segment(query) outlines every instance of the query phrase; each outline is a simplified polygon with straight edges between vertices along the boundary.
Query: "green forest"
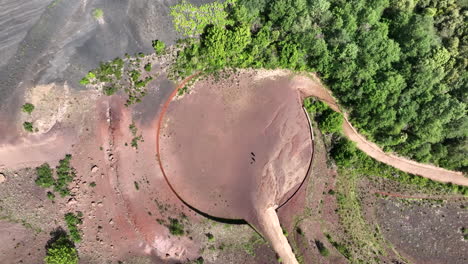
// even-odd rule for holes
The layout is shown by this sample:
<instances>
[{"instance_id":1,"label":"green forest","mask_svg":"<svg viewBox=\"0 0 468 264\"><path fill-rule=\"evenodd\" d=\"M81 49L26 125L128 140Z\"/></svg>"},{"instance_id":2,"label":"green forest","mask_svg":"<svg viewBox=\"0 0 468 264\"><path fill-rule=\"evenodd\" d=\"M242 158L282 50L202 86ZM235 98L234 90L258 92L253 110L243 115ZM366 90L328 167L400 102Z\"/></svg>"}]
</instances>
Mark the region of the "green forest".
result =
<instances>
[{"instance_id":1,"label":"green forest","mask_svg":"<svg viewBox=\"0 0 468 264\"><path fill-rule=\"evenodd\" d=\"M237 0L224 3L225 16L215 15L223 19L215 19L205 26L200 38L186 38L179 43L184 47L178 55L174 70L180 76L187 76L198 71L211 72L228 67L241 68L283 68L298 71L316 72L331 90L349 114L352 122L363 134L387 150L423 162L429 162L450 169L468 171L468 146L467 89L468 43L467 4L456 0Z\"/></svg>"}]
</instances>

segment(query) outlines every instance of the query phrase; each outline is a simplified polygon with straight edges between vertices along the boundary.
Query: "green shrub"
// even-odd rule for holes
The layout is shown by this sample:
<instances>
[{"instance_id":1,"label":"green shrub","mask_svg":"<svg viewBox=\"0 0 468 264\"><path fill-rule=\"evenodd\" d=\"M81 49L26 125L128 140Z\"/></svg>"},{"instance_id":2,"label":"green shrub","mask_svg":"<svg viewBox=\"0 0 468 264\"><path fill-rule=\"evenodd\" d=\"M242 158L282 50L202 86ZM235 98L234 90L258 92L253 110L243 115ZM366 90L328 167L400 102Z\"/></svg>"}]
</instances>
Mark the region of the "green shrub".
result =
<instances>
[{"instance_id":1,"label":"green shrub","mask_svg":"<svg viewBox=\"0 0 468 264\"><path fill-rule=\"evenodd\" d=\"M92 14L95 19L99 19L103 18L104 13L102 9L98 8L97 8L93 10L92 13Z\"/></svg>"},{"instance_id":2,"label":"green shrub","mask_svg":"<svg viewBox=\"0 0 468 264\"><path fill-rule=\"evenodd\" d=\"M48 247L46 256L44 260L46 264L78 264L78 253L72 242L65 236L62 236L54 242Z\"/></svg>"},{"instance_id":3,"label":"green shrub","mask_svg":"<svg viewBox=\"0 0 468 264\"><path fill-rule=\"evenodd\" d=\"M80 80L80 84L82 85L86 85L90 83L90 80L88 78L84 77Z\"/></svg>"},{"instance_id":4,"label":"green shrub","mask_svg":"<svg viewBox=\"0 0 468 264\"><path fill-rule=\"evenodd\" d=\"M343 120L343 115L330 109L326 109L320 117L319 120L319 126L320 130L324 133L337 133L342 131Z\"/></svg>"},{"instance_id":5,"label":"green shrub","mask_svg":"<svg viewBox=\"0 0 468 264\"><path fill-rule=\"evenodd\" d=\"M34 131L33 124L30 122L25 122L23 123L23 127L26 131L30 132L33 132Z\"/></svg>"},{"instance_id":6,"label":"green shrub","mask_svg":"<svg viewBox=\"0 0 468 264\"><path fill-rule=\"evenodd\" d=\"M156 54L159 55L163 54L163 53L165 49L165 45L166 47L165 43L159 40L153 40L152 42L152 46L155 51Z\"/></svg>"},{"instance_id":7,"label":"green shrub","mask_svg":"<svg viewBox=\"0 0 468 264\"><path fill-rule=\"evenodd\" d=\"M150 72L152 68L152 67L151 63L147 63L144 67L145 71Z\"/></svg>"},{"instance_id":8,"label":"green shrub","mask_svg":"<svg viewBox=\"0 0 468 264\"><path fill-rule=\"evenodd\" d=\"M54 185L54 191L59 192L62 197L63 197L70 194L69 193L68 184L72 182L75 175L70 165L70 161L72 157L70 154L67 154L64 159L60 160L59 164L56 168L57 179Z\"/></svg>"},{"instance_id":9,"label":"green shrub","mask_svg":"<svg viewBox=\"0 0 468 264\"><path fill-rule=\"evenodd\" d=\"M53 171L47 163L45 163L40 166L36 168L36 173L37 177L35 181L36 185L46 188L53 186L55 184L55 180L53 177Z\"/></svg>"},{"instance_id":10,"label":"green shrub","mask_svg":"<svg viewBox=\"0 0 468 264\"><path fill-rule=\"evenodd\" d=\"M103 88L103 91L105 95L110 96L114 94L118 91L118 88L115 86L107 86Z\"/></svg>"},{"instance_id":11,"label":"green shrub","mask_svg":"<svg viewBox=\"0 0 468 264\"><path fill-rule=\"evenodd\" d=\"M304 106L308 112L314 114L319 113L319 114L328 109L329 109L329 106L321 101L310 97L304 100Z\"/></svg>"},{"instance_id":12,"label":"green shrub","mask_svg":"<svg viewBox=\"0 0 468 264\"><path fill-rule=\"evenodd\" d=\"M169 222L168 228L171 234L175 236L180 236L184 235L184 227L182 223L177 219L173 218L169 218L170 224Z\"/></svg>"},{"instance_id":13,"label":"green shrub","mask_svg":"<svg viewBox=\"0 0 468 264\"><path fill-rule=\"evenodd\" d=\"M82 222L82 213L78 212L76 216L74 213L69 213L65 214L65 219L70 235L71 240L76 243L81 242L81 232L78 227Z\"/></svg>"},{"instance_id":14,"label":"green shrub","mask_svg":"<svg viewBox=\"0 0 468 264\"><path fill-rule=\"evenodd\" d=\"M26 113L30 114L34 111L35 107L33 104L29 103L25 103L22 107L22 111Z\"/></svg>"}]
</instances>

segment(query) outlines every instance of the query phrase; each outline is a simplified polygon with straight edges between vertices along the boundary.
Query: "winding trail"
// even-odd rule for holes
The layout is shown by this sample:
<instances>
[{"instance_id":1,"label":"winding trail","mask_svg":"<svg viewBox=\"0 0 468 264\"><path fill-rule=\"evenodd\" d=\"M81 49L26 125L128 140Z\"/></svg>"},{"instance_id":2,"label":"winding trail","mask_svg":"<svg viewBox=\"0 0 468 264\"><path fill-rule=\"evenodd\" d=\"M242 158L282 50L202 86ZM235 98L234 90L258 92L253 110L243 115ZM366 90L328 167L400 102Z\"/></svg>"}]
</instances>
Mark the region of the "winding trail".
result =
<instances>
[{"instance_id":1,"label":"winding trail","mask_svg":"<svg viewBox=\"0 0 468 264\"><path fill-rule=\"evenodd\" d=\"M348 118L348 114L341 110L336 100L328 89L325 88L315 76L309 76L299 75L293 77L293 83L301 92L303 97L315 97L328 104L334 111L343 113L344 117L343 128L343 132L351 141L355 142L357 147L372 158L405 172L421 176L436 181L446 183L451 183L464 186L468 186L468 178L464 176L462 172L453 171L427 164L421 163L389 153L385 153L381 148L374 143L370 142L353 127Z\"/></svg>"}]
</instances>

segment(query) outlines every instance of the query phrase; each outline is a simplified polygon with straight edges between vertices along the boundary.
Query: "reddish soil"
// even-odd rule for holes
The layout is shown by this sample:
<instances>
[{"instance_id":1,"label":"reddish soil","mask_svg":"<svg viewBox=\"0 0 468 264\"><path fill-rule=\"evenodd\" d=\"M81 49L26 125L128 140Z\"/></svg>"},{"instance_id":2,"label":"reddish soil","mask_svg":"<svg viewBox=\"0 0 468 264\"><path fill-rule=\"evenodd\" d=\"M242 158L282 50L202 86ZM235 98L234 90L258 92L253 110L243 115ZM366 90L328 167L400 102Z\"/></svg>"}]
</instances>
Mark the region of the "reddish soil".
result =
<instances>
[{"instance_id":1,"label":"reddish soil","mask_svg":"<svg viewBox=\"0 0 468 264\"><path fill-rule=\"evenodd\" d=\"M197 82L191 93L178 100L172 102L168 109L160 136L160 159L169 181L181 198L196 208L213 216L234 219L254 219L255 208L266 208L277 205L286 193L298 185L305 176L311 157L311 140L306 117L301 107L301 99L297 92L289 88L289 78L263 79L255 82L258 73L244 72L232 78L214 83L212 78Z\"/></svg>"},{"instance_id":2,"label":"reddish soil","mask_svg":"<svg viewBox=\"0 0 468 264\"><path fill-rule=\"evenodd\" d=\"M171 185L183 200L198 209L213 216L232 219L244 219L261 230L264 235L272 242L274 248L286 263L296 263L291 249L281 230L275 210L287 194L296 189L298 184L303 181L309 166L312 154L311 138L307 118L301 106L301 98L299 93L289 85L290 81L288 76L269 78L263 78L260 72L242 72L232 77L214 83L212 78L200 81L191 89L191 93L170 104L161 129L159 159Z\"/></svg>"}]
</instances>

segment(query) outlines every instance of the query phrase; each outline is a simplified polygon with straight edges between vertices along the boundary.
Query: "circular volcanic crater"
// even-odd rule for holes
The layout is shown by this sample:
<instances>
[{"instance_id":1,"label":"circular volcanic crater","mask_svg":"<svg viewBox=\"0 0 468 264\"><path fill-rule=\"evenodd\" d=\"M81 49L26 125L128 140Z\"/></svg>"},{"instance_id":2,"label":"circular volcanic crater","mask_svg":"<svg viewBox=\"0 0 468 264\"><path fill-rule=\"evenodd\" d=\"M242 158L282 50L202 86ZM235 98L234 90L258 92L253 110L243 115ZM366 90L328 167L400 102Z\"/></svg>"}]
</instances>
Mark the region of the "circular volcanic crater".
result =
<instances>
[{"instance_id":1,"label":"circular volcanic crater","mask_svg":"<svg viewBox=\"0 0 468 264\"><path fill-rule=\"evenodd\" d=\"M176 194L185 202L200 211L214 217L230 219L243 219L257 227L259 212L271 207L276 208L297 190L307 173L312 157L312 138L307 117L302 107L302 98L292 81L292 75L280 72L273 74L269 71L240 71L221 78L207 77L195 83L188 93L171 101L161 119L158 135L160 164L167 180Z\"/></svg>"}]
</instances>

